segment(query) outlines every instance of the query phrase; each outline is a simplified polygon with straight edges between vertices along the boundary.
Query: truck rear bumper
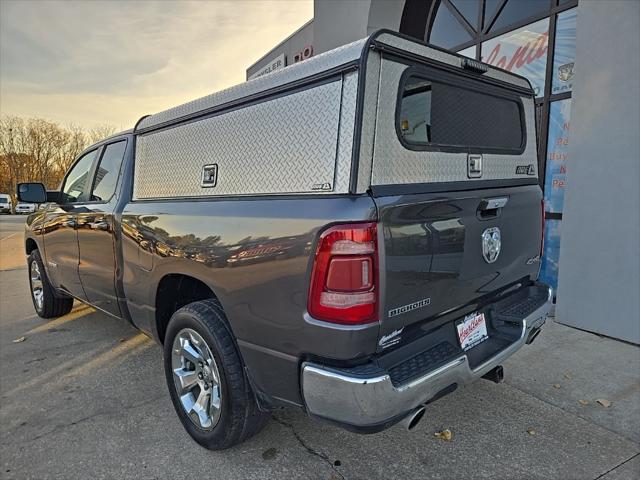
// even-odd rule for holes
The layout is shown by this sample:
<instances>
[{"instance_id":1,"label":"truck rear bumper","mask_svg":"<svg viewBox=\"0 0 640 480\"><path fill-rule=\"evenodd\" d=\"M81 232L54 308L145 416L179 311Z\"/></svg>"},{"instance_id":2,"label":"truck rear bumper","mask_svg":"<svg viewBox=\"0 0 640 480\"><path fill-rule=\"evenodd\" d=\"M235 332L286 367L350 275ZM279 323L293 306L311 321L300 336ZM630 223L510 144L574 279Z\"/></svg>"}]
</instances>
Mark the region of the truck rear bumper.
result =
<instances>
[{"instance_id":1,"label":"truck rear bumper","mask_svg":"<svg viewBox=\"0 0 640 480\"><path fill-rule=\"evenodd\" d=\"M538 302L531 305L531 295L524 295L524 302L528 302L527 313L520 318L509 318L509 328L517 330L510 341L494 354L479 361L470 361L469 355L473 350L459 352L441 361L433 368L421 373L418 377L400 384L392 379L392 375L375 364L360 366L354 369L340 369L309 362L302 365L302 391L305 404L310 415L331 421L351 430L375 432L387 428L405 417L421 405L452 391L459 387L476 381L506 360L524 345L533 340L544 323L552 305L551 289L540 284L526 288L537 289ZM522 306L514 303L508 305L510 316Z\"/></svg>"}]
</instances>

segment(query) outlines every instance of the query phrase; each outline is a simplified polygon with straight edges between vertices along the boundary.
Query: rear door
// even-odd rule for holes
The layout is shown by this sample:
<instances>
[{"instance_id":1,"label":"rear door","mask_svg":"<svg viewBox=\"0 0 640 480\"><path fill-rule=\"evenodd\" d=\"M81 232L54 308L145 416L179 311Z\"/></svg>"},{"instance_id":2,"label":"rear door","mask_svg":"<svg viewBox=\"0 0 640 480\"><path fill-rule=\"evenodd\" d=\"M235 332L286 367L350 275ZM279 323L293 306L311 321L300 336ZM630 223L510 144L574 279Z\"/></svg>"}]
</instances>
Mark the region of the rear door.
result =
<instances>
[{"instance_id":1,"label":"rear door","mask_svg":"<svg viewBox=\"0 0 640 480\"><path fill-rule=\"evenodd\" d=\"M101 151L101 155L92 172L92 181L88 200L84 205L83 210L77 213L77 225L79 252L79 275L88 301L97 307L116 316L121 316L116 289L116 267L114 221L113 214L118 199L117 188L123 160L127 145L127 139L122 139L105 145Z\"/></svg>"},{"instance_id":2,"label":"rear door","mask_svg":"<svg viewBox=\"0 0 640 480\"><path fill-rule=\"evenodd\" d=\"M406 336L408 324L427 329L441 319L463 315L481 307L483 301L497 291L537 277L541 235L541 193L537 178L536 141L532 92L475 73L427 64L415 64L382 57L371 184L371 191L378 208L384 245L381 266L384 270L381 337L394 337L399 330Z\"/></svg>"}]
</instances>

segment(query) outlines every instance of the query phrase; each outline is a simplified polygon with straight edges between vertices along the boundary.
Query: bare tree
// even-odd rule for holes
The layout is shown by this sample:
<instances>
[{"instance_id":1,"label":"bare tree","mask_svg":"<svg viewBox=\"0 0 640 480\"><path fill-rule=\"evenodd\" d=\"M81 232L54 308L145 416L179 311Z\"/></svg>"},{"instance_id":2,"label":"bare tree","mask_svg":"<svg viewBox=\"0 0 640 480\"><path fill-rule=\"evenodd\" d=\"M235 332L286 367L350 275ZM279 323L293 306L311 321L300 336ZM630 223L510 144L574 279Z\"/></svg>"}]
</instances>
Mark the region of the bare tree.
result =
<instances>
[{"instance_id":1,"label":"bare tree","mask_svg":"<svg viewBox=\"0 0 640 480\"><path fill-rule=\"evenodd\" d=\"M116 133L116 129L112 125L106 124L103 124L90 128L87 132L89 144L92 144L100 141Z\"/></svg>"},{"instance_id":2,"label":"bare tree","mask_svg":"<svg viewBox=\"0 0 640 480\"><path fill-rule=\"evenodd\" d=\"M70 125L66 128L52 122L40 118L28 119L12 116L0 117L0 192L10 194L15 201L15 188L17 183L31 181L41 181L51 190L58 187L67 170L76 157L89 145L112 135L116 131L111 125L100 125L86 131L77 125Z\"/></svg>"},{"instance_id":3,"label":"bare tree","mask_svg":"<svg viewBox=\"0 0 640 480\"><path fill-rule=\"evenodd\" d=\"M66 129L68 134L67 141L61 150L59 155L54 160L54 172L52 172L52 181L56 186L60 184L66 172L73 162L86 147L91 143L86 132L79 126L74 124L69 124Z\"/></svg>"},{"instance_id":4,"label":"bare tree","mask_svg":"<svg viewBox=\"0 0 640 480\"><path fill-rule=\"evenodd\" d=\"M56 158L59 158L65 146L69 140L70 133L56 124L42 119L29 119L26 123L26 127L22 139L22 152L32 159L29 165L31 176L47 184L48 187L54 187L50 184L51 178L51 174L56 162Z\"/></svg>"},{"instance_id":5,"label":"bare tree","mask_svg":"<svg viewBox=\"0 0 640 480\"><path fill-rule=\"evenodd\" d=\"M27 163L21 154L22 144L22 139L25 128L25 123L21 118L15 117L5 117L0 119L0 168L2 172L0 179L0 191L5 192L10 194L15 204L15 185L23 178Z\"/></svg>"}]
</instances>

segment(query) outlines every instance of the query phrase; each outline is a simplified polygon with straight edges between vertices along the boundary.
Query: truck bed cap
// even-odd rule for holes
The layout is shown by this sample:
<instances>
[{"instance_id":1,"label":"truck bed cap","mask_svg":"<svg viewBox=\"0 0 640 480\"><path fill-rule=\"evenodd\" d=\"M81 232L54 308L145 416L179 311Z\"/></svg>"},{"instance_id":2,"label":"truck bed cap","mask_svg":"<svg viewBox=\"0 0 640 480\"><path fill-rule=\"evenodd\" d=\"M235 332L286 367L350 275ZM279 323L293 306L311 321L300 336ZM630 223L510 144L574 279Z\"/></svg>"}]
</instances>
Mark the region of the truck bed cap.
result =
<instances>
[{"instance_id":1,"label":"truck bed cap","mask_svg":"<svg viewBox=\"0 0 640 480\"><path fill-rule=\"evenodd\" d=\"M389 30L379 30L368 37L337 48L271 73L160 112L142 117L134 128L134 133L141 133L185 120L203 113L226 106L230 107L241 101L246 101L282 87L293 88L298 82L333 71L337 72L349 68L357 68L364 63L369 48L376 48L382 50L391 50L409 55L426 58L459 68L464 57L455 53L426 44ZM525 78L486 64L487 72L483 75L526 89L531 89L530 84Z\"/></svg>"}]
</instances>

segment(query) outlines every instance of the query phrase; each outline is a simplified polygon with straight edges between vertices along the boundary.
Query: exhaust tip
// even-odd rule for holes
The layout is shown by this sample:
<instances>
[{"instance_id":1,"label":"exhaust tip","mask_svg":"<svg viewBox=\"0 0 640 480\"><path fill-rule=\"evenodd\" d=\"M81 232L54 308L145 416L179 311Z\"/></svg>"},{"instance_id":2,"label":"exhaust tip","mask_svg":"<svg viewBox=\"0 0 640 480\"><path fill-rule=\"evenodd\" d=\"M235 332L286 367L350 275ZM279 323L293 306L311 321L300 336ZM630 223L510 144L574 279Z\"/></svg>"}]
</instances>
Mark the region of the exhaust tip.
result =
<instances>
[{"instance_id":1,"label":"exhaust tip","mask_svg":"<svg viewBox=\"0 0 640 480\"><path fill-rule=\"evenodd\" d=\"M426 410L424 406L419 407L404 418L401 422L407 431L412 431L419 423L423 417Z\"/></svg>"},{"instance_id":2,"label":"exhaust tip","mask_svg":"<svg viewBox=\"0 0 640 480\"><path fill-rule=\"evenodd\" d=\"M537 337L540 334L541 330L540 328L537 328L530 333L527 339L526 344L531 344Z\"/></svg>"}]
</instances>

